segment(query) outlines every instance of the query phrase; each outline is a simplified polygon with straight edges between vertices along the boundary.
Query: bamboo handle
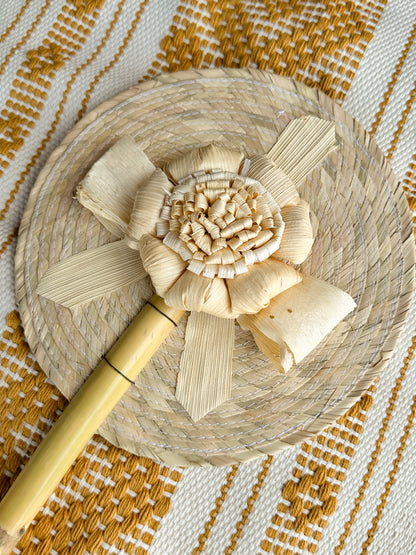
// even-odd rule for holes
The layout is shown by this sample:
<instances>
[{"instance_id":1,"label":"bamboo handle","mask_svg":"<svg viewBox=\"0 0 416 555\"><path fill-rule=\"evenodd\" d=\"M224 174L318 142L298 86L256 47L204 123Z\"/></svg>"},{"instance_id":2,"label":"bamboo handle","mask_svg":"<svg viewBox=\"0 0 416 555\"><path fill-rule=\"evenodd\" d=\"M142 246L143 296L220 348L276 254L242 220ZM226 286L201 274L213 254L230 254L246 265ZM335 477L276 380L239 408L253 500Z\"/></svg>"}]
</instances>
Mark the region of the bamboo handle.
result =
<instances>
[{"instance_id":1,"label":"bamboo handle","mask_svg":"<svg viewBox=\"0 0 416 555\"><path fill-rule=\"evenodd\" d=\"M86 381L68 405L61 416L37 449L0 504L0 554L8 554L23 535L24 531L58 485L62 477L98 428L160 345L164 341L175 324L183 316L183 311L173 309L167 306L161 298L154 295Z\"/></svg>"}]
</instances>

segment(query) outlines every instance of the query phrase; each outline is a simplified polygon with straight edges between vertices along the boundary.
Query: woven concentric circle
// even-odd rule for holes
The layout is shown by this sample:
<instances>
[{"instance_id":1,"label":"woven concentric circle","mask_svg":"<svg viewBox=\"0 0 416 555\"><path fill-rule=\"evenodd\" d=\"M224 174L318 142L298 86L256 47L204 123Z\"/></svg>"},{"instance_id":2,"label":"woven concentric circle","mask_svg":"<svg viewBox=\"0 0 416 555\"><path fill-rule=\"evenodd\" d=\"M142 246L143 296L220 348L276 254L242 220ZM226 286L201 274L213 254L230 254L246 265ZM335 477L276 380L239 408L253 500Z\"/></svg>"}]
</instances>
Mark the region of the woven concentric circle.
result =
<instances>
[{"instance_id":1,"label":"woven concentric circle","mask_svg":"<svg viewBox=\"0 0 416 555\"><path fill-rule=\"evenodd\" d=\"M279 375L257 348L249 332L243 332L236 323L236 342L233 366L232 399L195 424L174 398L179 359L183 346L184 324L175 329L100 429L102 436L126 449L174 464L226 464L277 451L324 428L356 401L388 361L406 316L414 280L414 246L410 216L405 195L372 138L340 107L318 91L268 73L249 70L212 70L165 75L140 85L103 104L78 123L50 159L36 181L22 224L17 253L17 296L28 341L42 368L69 399L152 293L151 282L126 288L72 312L36 296L37 282L51 264L78 252L114 239L73 197L74 189L97 158L122 134L131 134L156 165L198 145L214 142L243 149L248 155L268 151L290 119L309 114L336 121L340 145L301 185L300 194L311 204L317 236L310 256L301 268L304 273L320 277L351 293L358 306L303 362L287 375Z\"/></svg>"}]
</instances>

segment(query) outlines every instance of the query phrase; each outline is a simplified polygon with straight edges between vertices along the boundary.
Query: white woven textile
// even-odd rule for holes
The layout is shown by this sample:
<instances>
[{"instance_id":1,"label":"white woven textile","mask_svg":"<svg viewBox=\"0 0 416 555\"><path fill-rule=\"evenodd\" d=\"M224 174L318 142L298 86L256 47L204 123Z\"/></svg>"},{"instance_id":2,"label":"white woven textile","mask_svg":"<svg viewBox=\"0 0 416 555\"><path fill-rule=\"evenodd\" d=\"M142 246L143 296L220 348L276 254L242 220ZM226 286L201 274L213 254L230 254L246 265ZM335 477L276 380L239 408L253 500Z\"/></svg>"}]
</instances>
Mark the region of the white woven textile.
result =
<instances>
[{"instance_id":1,"label":"white woven textile","mask_svg":"<svg viewBox=\"0 0 416 555\"><path fill-rule=\"evenodd\" d=\"M294 75L321 86L371 132L405 186L410 201L416 197L416 0L315 2L304 0L291 7L289 2L264 2L128 0L87 1L3 0L0 21L0 126L15 133L11 150L0 142L0 273L0 329L9 330L6 318L15 309L14 278L14 255L18 228L31 187L47 158L81 116L105 100L155 73L194 65L199 59L200 67L235 62L261 67L261 59L269 70L289 72L288 65L273 65L273 51L280 54L278 39L284 30L292 34L295 27L339 16L335 24L337 28L362 21L368 35L344 45L343 55L329 53L330 45L324 47L320 72L313 60ZM401 339L386 369L369 395L373 404L319 436L271 457L264 457L236 467L169 469L172 488L170 509L153 524L139 524L140 534L122 534L120 543L103 540L97 552L125 554L131 552L168 555L235 553L241 555L275 553L416 554L414 517L416 509L416 482L413 470L416 450L416 363L411 346L415 341L416 304L414 300ZM312 505L304 509L307 528L296 525L293 502L286 498L285 485L315 471L320 465L335 472L329 479L333 505L317 500L318 486L309 485L299 497ZM39 55L39 46L60 41L62 64L55 58L53 70L32 79L32 86L44 92L43 97L18 87L19 75L30 70L31 49L47 62L48 52ZM102 489L103 459L92 454L91 461L102 465L81 476L78 493L67 483L60 488L77 501L83 498L82 487ZM4 373L0 386L7 388L21 379L11 363L26 364L10 351L4 334L1 349ZM54 526L40 539L36 527L29 543L36 553L56 555ZM23 115L33 126L24 122L7 124L12 114ZM336 43L342 36L328 24L326 29ZM310 511L316 504L322 509L315 523ZM276 37L275 50L267 48L267 37ZM92 532L84 528L79 535L86 543ZM38 427L42 436L53 417L43 419L47 425ZM68 497L55 498L68 508ZM46 507L44 514L54 516L56 511ZM235 48L233 56L227 59L227 49ZM44 538L49 534L51 540L47 550ZM250 60L241 62L243 49ZM25 435L15 432L16 443ZM96 528L105 533L105 523ZM350 81L349 91L341 85ZM14 450L24 454L22 445ZM351 15L354 8L361 17ZM76 545L70 539L67 548Z\"/></svg>"}]
</instances>

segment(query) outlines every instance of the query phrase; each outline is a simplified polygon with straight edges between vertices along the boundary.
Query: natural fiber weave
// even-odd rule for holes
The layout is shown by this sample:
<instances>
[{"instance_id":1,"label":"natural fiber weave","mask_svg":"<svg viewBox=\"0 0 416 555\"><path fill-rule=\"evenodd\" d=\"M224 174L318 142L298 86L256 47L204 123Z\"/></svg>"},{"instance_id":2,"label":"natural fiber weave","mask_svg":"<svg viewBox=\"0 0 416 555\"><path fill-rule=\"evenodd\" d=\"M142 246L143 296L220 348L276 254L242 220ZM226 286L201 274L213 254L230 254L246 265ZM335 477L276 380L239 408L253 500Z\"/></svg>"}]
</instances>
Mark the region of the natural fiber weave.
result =
<instances>
[{"instance_id":1,"label":"natural fiber weave","mask_svg":"<svg viewBox=\"0 0 416 555\"><path fill-rule=\"evenodd\" d=\"M175 464L225 464L271 453L307 437L325 427L356 401L389 359L406 315L413 287L414 261L411 220L406 198L379 149L360 125L322 93L286 79L253 70L215 70L164 75L130 90L105 103L82 120L55 151L36 182L22 223L17 253L17 296L26 334L40 364L65 396L70 397L151 294L151 285L130 287L73 312L38 298L34 292L39 279L50 265L72 254L113 240L109 233L73 199L74 190L93 162L122 134L131 134L156 165L196 145L212 142L243 148L249 155L267 151L291 118L312 114L336 120L341 146L300 185L300 194L311 204L317 235L311 255L302 266L303 272L326 280L351 294L359 306L309 357L286 376L279 375L257 348L249 333L236 328L232 399L195 424L173 397L179 360L183 347L184 326L177 327L99 431L106 439L129 450Z\"/></svg>"}]
</instances>

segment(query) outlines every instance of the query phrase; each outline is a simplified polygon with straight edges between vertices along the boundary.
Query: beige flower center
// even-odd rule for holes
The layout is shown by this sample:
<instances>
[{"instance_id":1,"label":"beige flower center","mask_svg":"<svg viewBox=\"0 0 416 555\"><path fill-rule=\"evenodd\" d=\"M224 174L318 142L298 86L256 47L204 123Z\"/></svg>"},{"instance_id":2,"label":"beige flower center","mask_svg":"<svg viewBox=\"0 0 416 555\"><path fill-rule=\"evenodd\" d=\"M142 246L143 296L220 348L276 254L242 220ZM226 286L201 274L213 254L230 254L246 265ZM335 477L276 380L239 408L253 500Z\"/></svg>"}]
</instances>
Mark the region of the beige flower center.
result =
<instances>
[{"instance_id":1,"label":"beige flower center","mask_svg":"<svg viewBox=\"0 0 416 555\"><path fill-rule=\"evenodd\" d=\"M267 259L278 249L284 226L279 207L269 193L258 181L235 173L216 170L209 172L199 172L182 179L166 199L157 228L157 236L163 239L164 243L181 256L184 261L188 261L188 269L195 274L213 278L216 276L229 279L248 270L247 266Z\"/></svg>"}]
</instances>

